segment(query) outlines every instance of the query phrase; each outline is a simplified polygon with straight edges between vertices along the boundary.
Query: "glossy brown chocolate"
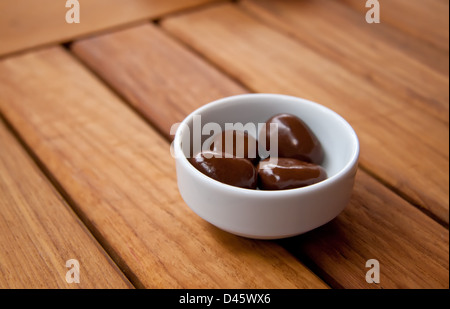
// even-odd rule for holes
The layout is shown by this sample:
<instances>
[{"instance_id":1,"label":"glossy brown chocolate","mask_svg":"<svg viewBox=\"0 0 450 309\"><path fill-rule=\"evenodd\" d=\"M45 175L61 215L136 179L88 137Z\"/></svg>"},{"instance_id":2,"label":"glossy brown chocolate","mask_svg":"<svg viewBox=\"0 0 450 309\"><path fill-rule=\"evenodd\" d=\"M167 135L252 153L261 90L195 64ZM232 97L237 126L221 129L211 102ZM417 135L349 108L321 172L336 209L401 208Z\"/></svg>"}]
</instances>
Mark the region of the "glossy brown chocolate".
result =
<instances>
[{"instance_id":1,"label":"glossy brown chocolate","mask_svg":"<svg viewBox=\"0 0 450 309\"><path fill-rule=\"evenodd\" d=\"M263 190L283 190L303 187L311 185L327 179L326 171L321 166L311 163L289 158L278 158L277 164L270 163L268 158L258 163L258 187Z\"/></svg>"},{"instance_id":2,"label":"glossy brown chocolate","mask_svg":"<svg viewBox=\"0 0 450 309\"><path fill-rule=\"evenodd\" d=\"M189 160L194 167L204 174L214 179L223 183L243 188L252 189L256 189L257 185L257 170L249 160L242 158L225 158L223 153L221 153L210 151L204 151L189 159Z\"/></svg>"},{"instance_id":3,"label":"glossy brown chocolate","mask_svg":"<svg viewBox=\"0 0 450 309\"><path fill-rule=\"evenodd\" d=\"M316 136L314 134L304 122L294 115L288 114L279 114L270 118L266 123L266 148L269 149L270 145L270 136L274 134L274 132L270 133L270 123L274 123L278 124L278 157L283 158L292 158L312 163L319 164L322 162L324 156L322 147ZM264 139L264 136L259 137Z\"/></svg>"},{"instance_id":4,"label":"glossy brown chocolate","mask_svg":"<svg viewBox=\"0 0 450 309\"><path fill-rule=\"evenodd\" d=\"M258 154L258 144L256 139L248 134L247 132L243 131L229 130L231 131L225 131L213 137L211 146L210 151L227 153L235 157L240 158L244 158L249 160L256 165L259 159Z\"/></svg>"}]
</instances>

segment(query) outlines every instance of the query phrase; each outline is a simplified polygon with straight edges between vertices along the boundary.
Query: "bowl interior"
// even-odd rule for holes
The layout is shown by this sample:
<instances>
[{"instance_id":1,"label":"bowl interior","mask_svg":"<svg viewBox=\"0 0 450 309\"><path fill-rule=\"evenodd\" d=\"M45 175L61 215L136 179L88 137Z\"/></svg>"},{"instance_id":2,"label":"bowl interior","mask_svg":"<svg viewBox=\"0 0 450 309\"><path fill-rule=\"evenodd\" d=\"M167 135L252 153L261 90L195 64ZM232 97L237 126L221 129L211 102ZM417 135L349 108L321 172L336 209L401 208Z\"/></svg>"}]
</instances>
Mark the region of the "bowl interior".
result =
<instances>
[{"instance_id":1,"label":"bowl interior","mask_svg":"<svg viewBox=\"0 0 450 309\"><path fill-rule=\"evenodd\" d=\"M358 141L355 133L349 124L339 115L324 106L302 99L283 95L261 94L250 94L225 98L208 104L200 108L187 117L183 123L189 130L181 128L177 133L175 143L180 143L180 147L187 158L200 149L192 144L193 137L202 133L201 145L206 144L213 133L206 124L211 123L218 124L223 131L226 123L235 124L241 123L250 135L257 137L259 128L273 115L281 113L289 113L295 115L304 121L314 133L322 145L325 155L324 160L321 165L326 169L329 178L337 174L354 160L358 150ZM201 115L201 127L198 127L198 116L194 126L194 116ZM191 147L181 147L187 143Z\"/></svg>"}]
</instances>

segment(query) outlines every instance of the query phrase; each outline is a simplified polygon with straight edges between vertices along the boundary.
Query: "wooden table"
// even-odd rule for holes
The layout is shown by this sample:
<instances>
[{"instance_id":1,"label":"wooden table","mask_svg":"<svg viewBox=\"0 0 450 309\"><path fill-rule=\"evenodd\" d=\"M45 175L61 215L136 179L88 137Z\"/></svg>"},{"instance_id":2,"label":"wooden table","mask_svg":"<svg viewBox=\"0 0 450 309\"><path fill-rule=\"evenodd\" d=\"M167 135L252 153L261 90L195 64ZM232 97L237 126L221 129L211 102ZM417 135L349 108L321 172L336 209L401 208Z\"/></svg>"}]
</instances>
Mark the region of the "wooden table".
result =
<instances>
[{"instance_id":1,"label":"wooden table","mask_svg":"<svg viewBox=\"0 0 450 309\"><path fill-rule=\"evenodd\" d=\"M80 0L80 24L65 23L67 9L61 1L4 0L0 1L0 288L373 288L449 288L449 0L380 0L381 23L368 24L364 0L254 0L232 1L198 0ZM350 122L361 140L361 159L353 196L346 210L330 223L304 235L277 241L250 240L223 232L198 217L184 203L177 190L174 162L169 152L170 127L198 107L218 98L249 92L283 93L310 99L335 110ZM366 283L367 261L374 258L380 263L380 283ZM75 258L79 263L80 283L67 283L66 274L74 268L65 262Z\"/></svg>"}]
</instances>

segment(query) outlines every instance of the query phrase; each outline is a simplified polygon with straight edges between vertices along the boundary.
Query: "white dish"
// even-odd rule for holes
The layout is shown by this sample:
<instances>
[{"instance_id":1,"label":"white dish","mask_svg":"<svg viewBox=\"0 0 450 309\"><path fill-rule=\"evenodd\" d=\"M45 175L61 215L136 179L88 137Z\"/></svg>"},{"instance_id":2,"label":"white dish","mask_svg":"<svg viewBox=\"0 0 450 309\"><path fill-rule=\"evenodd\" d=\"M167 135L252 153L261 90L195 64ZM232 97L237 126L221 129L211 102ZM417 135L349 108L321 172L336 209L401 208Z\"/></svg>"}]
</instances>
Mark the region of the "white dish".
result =
<instances>
[{"instance_id":1,"label":"white dish","mask_svg":"<svg viewBox=\"0 0 450 309\"><path fill-rule=\"evenodd\" d=\"M228 232L245 237L264 239L284 238L301 234L323 225L337 216L347 205L351 196L359 158L359 142L356 134L350 125L338 114L319 104L299 98L274 94L246 94L221 99L203 106L192 113L184 120L175 135L173 146L176 163L177 178L180 194L188 206L201 217L212 224ZM186 126L192 130L193 117L200 114L202 123L215 122L220 124L229 123L264 123L272 116L280 113L289 113L297 116L307 124L321 142L325 155L322 165L327 171L328 178L322 182L306 187L288 190L270 191L242 189L219 182L205 175L192 166L183 151L181 141L186 139L190 131L182 128Z\"/></svg>"}]
</instances>

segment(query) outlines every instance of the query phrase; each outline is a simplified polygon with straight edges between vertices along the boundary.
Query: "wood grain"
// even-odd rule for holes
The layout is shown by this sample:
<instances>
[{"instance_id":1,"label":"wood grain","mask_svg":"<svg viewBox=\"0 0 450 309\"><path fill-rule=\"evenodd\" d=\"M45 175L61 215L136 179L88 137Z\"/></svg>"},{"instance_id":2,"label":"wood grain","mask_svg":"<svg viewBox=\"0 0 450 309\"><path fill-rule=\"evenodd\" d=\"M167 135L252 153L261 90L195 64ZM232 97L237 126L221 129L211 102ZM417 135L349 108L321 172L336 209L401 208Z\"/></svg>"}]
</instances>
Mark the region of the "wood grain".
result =
<instances>
[{"instance_id":1,"label":"wood grain","mask_svg":"<svg viewBox=\"0 0 450 309\"><path fill-rule=\"evenodd\" d=\"M449 288L449 235L447 230L394 194L360 170L357 175L355 190L350 205L335 220L324 226L307 234L282 241L284 246L302 258L307 258L323 276L337 287L352 288L414 289L421 288ZM380 284L370 284L365 281L365 274L370 269L365 266L368 259L376 259L380 264Z\"/></svg>"},{"instance_id":2,"label":"wood grain","mask_svg":"<svg viewBox=\"0 0 450 309\"><path fill-rule=\"evenodd\" d=\"M448 77L423 64L420 60L415 59L396 46L389 36L383 36L384 32L379 32L377 27L367 23L359 14L350 8L335 1L317 0L307 2L290 0L274 1L263 0L259 1L249 0L242 2L242 6L255 15L268 23L297 38L303 43L319 53L348 69L363 80L368 80L382 91L387 92L400 101L406 102L439 119L448 123L449 104ZM448 67L448 55L442 58L441 67ZM300 11L302 18L297 17Z\"/></svg>"},{"instance_id":3,"label":"wood grain","mask_svg":"<svg viewBox=\"0 0 450 309\"><path fill-rule=\"evenodd\" d=\"M420 39L427 43L447 52L449 51L449 2L445 0L429 0L425 1L419 0L391 0L387 1L380 1L380 22L389 24L412 36ZM357 10L364 17L368 9L365 6L366 1L360 0L339 0Z\"/></svg>"},{"instance_id":4,"label":"wood grain","mask_svg":"<svg viewBox=\"0 0 450 309\"><path fill-rule=\"evenodd\" d=\"M5 127L0 120L0 248L0 288L4 289L57 288L128 288L133 287L122 273L83 225L65 202L55 190ZM69 270L66 266L66 261L71 259L78 259L80 267L80 283L66 283L66 274Z\"/></svg>"},{"instance_id":5,"label":"wood grain","mask_svg":"<svg viewBox=\"0 0 450 309\"><path fill-rule=\"evenodd\" d=\"M157 18L165 14L207 3L211 3L216 0L79 0L80 6L80 23L67 24L65 18L68 9L65 5L66 1L43 0L38 1L28 0L1 0L0 5L0 55L55 42L65 42L79 36L90 35L94 33L122 25L151 18Z\"/></svg>"},{"instance_id":6,"label":"wood grain","mask_svg":"<svg viewBox=\"0 0 450 309\"><path fill-rule=\"evenodd\" d=\"M211 101L227 96L245 93L246 91L200 58L163 33L155 26L148 24L76 42L70 47L89 67L95 71L160 130L166 138L171 139L170 128L174 123L182 121L186 116L197 108Z\"/></svg>"},{"instance_id":7,"label":"wood grain","mask_svg":"<svg viewBox=\"0 0 450 309\"><path fill-rule=\"evenodd\" d=\"M169 18L162 21L161 25L168 31L202 54L222 69L254 91L284 93L307 98L329 107L339 113L352 124L360 138L361 146L361 162L366 169L406 196L419 206L428 210L441 221L448 225L449 214L448 207L448 123L442 122L417 108L408 101L401 101L391 94L381 90L370 81L364 80L335 62L324 57L300 42L273 29L231 5L222 5Z\"/></svg>"},{"instance_id":8,"label":"wood grain","mask_svg":"<svg viewBox=\"0 0 450 309\"><path fill-rule=\"evenodd\" d=\"M61 48L57 47L5 60L0 63L0 108L12 124L74 202L84 221L137 287L161 288L327 288L324 283L289 253L273 242L257 241L242 238L217 230L189 210L180 197L177 188L174 161L169 152L169 144L85 69Z\"/></svg>"},{"instance_id":9,"label":"wood grain","mask_svg":"<svg viewBox=\"0 0 450 309\"><path fill-rule=\"evenodd\" d=\"M448 237L444 228L435 222L361 171L356 182L355 194L348 209L332 223L316 232L281 242L285 246L303 258L308 259L315 269L335 287L358 288L431 287L448 287ZM184 109L189 97L174 101L173 104L164 104L153 107L155 103L148 91L149 87L133 81L154 81L154 76L158 76L158 85L163 85L179 79L198 69L193 65L186 67L185 61L165 61L165 56L151 57L158 52L153 49L167 48L172 49L170 45L164 44L168 39L163 37L153 26L144 26L118 33L78 42L73 45L73 49L82 60L104 79L111 83L116 91L126 94L127 98L138 98L134 105L145 111L145 116L154 119L162 115L169 116L163 121L155 122L159 126L164 127L169 123L177 121L178 115L167 111ZM371 258L378 258L382 264L382 281L380 285L370 285L365 280L365 261ZM211 84L207 81L195 78L194 83L205 92L215 93L216 89L202 86ZM182 51L177 48L167 52L171 57L184 59ZM190 84L177 82L177 92L189 92ZM222 78L219 84L230 85L231 81ZM153 62L163 62L165 66L152 66ZM164 72L178 72L175 77ZM192 108L196 108L199 103L192 102ZM417 263L425 264L418 268ZM152 45L147 41L150 36ZM145 70L139 67L150 68Z\"/></svg>"}]
</instances>

